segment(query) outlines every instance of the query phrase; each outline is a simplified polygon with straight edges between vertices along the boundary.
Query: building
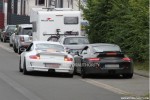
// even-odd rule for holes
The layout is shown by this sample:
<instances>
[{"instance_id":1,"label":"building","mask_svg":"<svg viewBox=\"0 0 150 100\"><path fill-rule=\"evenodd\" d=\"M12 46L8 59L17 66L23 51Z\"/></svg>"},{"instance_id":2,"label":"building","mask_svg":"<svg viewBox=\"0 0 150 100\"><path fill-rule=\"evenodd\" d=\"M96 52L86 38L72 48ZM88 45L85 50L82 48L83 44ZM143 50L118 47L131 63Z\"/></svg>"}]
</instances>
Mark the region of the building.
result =
<instances>
[{"instance_id":1,"label":"building","mask_svg":"<svg viewBox=\"0 0 150 100\"><path fill-rule=\"evenodd\" d=\"M82 4L86 2L86 0L18 0L17 7L18 9L17 14L22 15L30 15L30 12L31 8L71 8L75 10L80 10L79 4Z\"/></svg>"},{"instance_id":2,"label":"building","mask_svg":"<svg viewBox=\"0 0 150 100\"><path fill-rule=\"evenodd\" d=\"M2 0L0 0L0 29L3 29L4 27L4 1Z\"/></svg>"}]
</instances>

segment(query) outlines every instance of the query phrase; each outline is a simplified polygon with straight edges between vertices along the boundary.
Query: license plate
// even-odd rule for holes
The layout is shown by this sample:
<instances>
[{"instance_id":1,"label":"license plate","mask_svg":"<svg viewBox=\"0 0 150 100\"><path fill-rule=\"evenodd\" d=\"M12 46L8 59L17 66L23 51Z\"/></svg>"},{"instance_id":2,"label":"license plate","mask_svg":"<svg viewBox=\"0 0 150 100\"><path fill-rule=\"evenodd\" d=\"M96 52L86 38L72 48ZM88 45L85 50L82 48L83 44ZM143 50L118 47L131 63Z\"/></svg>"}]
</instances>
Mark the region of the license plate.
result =
<instances>
[{"instance_id":1,"label":"license plate","mask_svg":"<svg viewBox=\"0 0 150 100\"><path fill-rule=\"evenodd\" d=\"M115 68L119 68L119 64L105 64L105 68L114 69Z\"/></svg>"},{"instance_id":2,"label":"license plate","mask_svg":"<svg viewBox=\"0 0 150 100\"><path fill-rule=\"evenodd\" d=\"M45 67L54 68L59 68L60 64L54 63L47 63L46 62Z\"/></svg>"}]
</instances>

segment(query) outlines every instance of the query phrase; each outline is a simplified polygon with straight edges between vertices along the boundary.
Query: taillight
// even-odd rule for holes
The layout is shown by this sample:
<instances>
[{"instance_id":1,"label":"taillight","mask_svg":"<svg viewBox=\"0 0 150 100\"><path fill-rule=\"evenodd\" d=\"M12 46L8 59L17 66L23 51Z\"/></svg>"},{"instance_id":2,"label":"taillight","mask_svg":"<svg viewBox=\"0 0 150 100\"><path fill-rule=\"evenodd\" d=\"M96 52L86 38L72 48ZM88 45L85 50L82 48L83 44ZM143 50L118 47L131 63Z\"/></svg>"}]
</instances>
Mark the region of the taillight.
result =
<instances>
[{"instance_id":1,"label":"taillight","mask_svg":"<svg viewBox=\"0 0 150 100\"><path fill-rule=\"evenodd\" d=\"M64 61L73 61L73 59L66 56L64 57Z\"/></svg>"},{"instance_id":2,"label":"taillight","mask_svg":"<svg viewBox=\"0 0 150 100\"><path fill-rule=\"evenodd\" d=\"M24 42L24 37L20 37L20 41L23 42Z\"/></svg>"},{"instance_id":3,"label":"taillight","mask_svg":"<svg viewBox=\"0 0 150 100\"><path fill-rule=\"evenodd\" d=\"M32 59L40 59L40 56L36 55L30 55L29 58Z\"/></svg>"},{"instance_id":4,"label":"taillight","mask_svg":"<svg viewBox=\"0 0 150 100\"><path fill-rule=\"evenodd\" d=\"M88 58L89 61L100 61L102 59L98 58Z\"/></svg>"},{"instance_id":5,"label":"taillight","mask_svg":"<svg viewBox=\"0 0 150 100\"><path fill-rule=\"evenodd\" d=\"M106 55L110 55L113 56L118 54L115 52L108 52L110 53L106 53Z\"/></svg>"},{"instance_id":6,"label":"taillight","mask_svg":"<svg viewBox=\"0 0 150 100\"><path fill-rule=\"evenodd\" d=\"M130 58L126 57L121 60L129 62L132 60Z\"/></svg>"}]
</instances>

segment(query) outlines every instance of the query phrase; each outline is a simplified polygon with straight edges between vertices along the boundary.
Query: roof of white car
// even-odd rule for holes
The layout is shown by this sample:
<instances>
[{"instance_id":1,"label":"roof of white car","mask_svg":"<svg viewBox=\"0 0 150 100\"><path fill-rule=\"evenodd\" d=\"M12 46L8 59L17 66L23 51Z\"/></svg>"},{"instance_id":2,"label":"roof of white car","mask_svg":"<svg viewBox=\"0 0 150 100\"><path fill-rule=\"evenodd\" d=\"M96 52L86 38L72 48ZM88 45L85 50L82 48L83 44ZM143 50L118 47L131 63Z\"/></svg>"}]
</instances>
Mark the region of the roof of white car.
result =
<instances>
[{"instance_id":1,"label":"roof of white car","mask_svg":"<svg viewBox=\"0 0 150 100\"><path fill-rule=\"evenodd\" d=\"M34 41L32 42L36 44L43 43L55 44L62 45L58 42L46 41Z\"/></svg>"}]
</instances>

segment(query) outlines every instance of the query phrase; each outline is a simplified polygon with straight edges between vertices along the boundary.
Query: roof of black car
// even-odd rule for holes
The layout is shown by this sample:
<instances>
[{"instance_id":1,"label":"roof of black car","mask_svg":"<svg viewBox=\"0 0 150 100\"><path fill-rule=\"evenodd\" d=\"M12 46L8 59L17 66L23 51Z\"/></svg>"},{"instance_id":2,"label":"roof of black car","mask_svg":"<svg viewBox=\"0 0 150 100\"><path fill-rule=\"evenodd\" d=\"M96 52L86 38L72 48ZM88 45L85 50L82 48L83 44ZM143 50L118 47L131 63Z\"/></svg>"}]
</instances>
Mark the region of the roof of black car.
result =
<instances>
[{"instance_id":1,"label":"roof of black car","mask_svg":"<svg viewBox=\"0 0 150 100\"><path fill-rule=\"evenodd\" d=\"M106 45L104 46L109 45L117 46L119 45L108 43L95 43L91 44L87 44L90 46L99 46L102 45L100 46Z\"/></svg>"}]
</instances>

